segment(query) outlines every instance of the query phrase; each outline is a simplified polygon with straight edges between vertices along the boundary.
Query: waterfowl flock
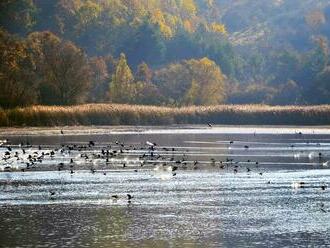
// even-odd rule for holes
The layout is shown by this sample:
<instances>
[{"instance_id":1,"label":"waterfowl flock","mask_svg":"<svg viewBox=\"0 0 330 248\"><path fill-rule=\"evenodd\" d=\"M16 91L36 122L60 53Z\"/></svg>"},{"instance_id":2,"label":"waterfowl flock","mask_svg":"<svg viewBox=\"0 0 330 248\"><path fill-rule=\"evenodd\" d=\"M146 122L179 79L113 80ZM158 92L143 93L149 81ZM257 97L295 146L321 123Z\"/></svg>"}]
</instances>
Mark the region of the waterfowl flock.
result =
<instances>
[{"instance_id":1,"label":"waterfowl flock","mask_svg":"<svg viewBox=\"0 0 330 248\"><path fill-rule=\"evenodd\" d=\"M236 174L243 173L254 174L261 177L266 173L267 163L253 159L253 151L260 147L254 146L254 142L244 142L237 140L231 140L221 143L222 146L220 151L227 152L227 156L223 155L215 154L207 159L197 160L196 158L203 154L201 151L203 147L176 147L162 146L152 141L148 140L140 144L126 144L120 140L116 140L107 144L102 143L92 140L85 143L73 144L75 143L56 145L33 145L28 142L22 142L17 145L11 144L9 139L0 140L0 172L23 172L43 170L51 170L66 171L73 177L77 170L89 170L91 174L101 174L107 177L107 170L120 169L129 169L138 173L141 167L152 170L163 179L175 178L181 170L196 170L206 168L211 168ZM326 150L318 151L305 151L299 147L299 144L288 144L286 149L291 150L293 159L297 160L305 158L314 161L313 167L324 168L329 167L330 162L327 158ZM292 182L291 189L298 190L310 186L302 180L297 182ZM245 160L240 157L236 157L228 151L233 149L240 150L249 158ZM112 195L111 199L115 201L121 198L125 198L129 204L134 197L130 194L126 194L126 196ZM327 191L327 184L323 184L317 187L323 191ZM311 144L318 147L322 147L322 144L313 144L306 141L306 145ZM51 190L50 197L55 197L57 192ZM60 130L59 134L64 135L64 131ZM212 129L212 123L207 125ZM271 184L271 181L267 181L266 184ZM303 135L300 131L297 135Z\"/></svg>"}]
</instances>

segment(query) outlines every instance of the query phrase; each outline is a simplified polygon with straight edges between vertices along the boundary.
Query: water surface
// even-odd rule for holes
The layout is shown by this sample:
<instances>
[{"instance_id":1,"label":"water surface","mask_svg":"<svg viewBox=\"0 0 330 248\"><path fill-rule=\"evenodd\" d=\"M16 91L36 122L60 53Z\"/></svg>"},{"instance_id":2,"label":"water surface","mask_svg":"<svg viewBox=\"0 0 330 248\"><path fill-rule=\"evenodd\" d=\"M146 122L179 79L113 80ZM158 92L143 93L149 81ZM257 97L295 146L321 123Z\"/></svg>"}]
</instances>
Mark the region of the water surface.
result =
<instances>
[{"instance_id":1,"label":"water surface","mask_svg":"<svg viewBox=\"0 0 330 248\"><path fill-rule=\"evenodd\" d=\"M132 127L102 128L92 127L62 128L62 135L59 128L43 129L0 129L0 140L9 139L8 143L12 149L11 154L17 153L21 160L14 157L4 160L8 149L5 143L0 149L0 191L0 246L7 247L196 247L266 247L299 246L330 247L330 183L330 171L326 163L330 158L330 130L324 127L309 128L305 127L225 127L178 126L169 128L157 127ZM26 168L27 154L45 154L53 150L55 154L51 157L45 155L42 160ZM102 154L102 149L119 152L106 160ZM128 201L127 194L131 194L134 198ZM95 146L88 146L89 141L94 141ZM80 158L84 153L89 159ZM175 172L168 169L178 167ZM152 148L149 143L157 143ZM59 164L64 164L59 172ZM70 167L71 158L74 164Z\"/></svg>"}]
</instances>

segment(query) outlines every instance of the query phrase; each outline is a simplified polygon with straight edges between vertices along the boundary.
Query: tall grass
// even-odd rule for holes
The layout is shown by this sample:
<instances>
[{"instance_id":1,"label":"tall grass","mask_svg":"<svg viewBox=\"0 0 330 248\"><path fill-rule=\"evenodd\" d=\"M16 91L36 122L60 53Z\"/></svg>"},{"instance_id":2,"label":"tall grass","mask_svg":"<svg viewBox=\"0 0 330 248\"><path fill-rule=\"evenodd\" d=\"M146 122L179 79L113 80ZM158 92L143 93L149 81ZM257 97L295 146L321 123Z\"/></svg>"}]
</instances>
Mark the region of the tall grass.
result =
<instances>
[{"instance_id":1,"label":"tall grass","mask_svg":"<svg viewBox=\"0 0 330 248\"><path fill-rule=\"evenodd\" d=\"M242 125L247 124L270 125L330 125L330 105L310 106L278 106L256 105L222 105L205 107L197 106L178 108L133 105L107 104L84 104L86 105L68 106L35 106L5 110L0 109L0 126L46 126L69 125L157 125L180 124L203 124L207 123L222 124L231 124Z\"/></svg>"}]
</instances>

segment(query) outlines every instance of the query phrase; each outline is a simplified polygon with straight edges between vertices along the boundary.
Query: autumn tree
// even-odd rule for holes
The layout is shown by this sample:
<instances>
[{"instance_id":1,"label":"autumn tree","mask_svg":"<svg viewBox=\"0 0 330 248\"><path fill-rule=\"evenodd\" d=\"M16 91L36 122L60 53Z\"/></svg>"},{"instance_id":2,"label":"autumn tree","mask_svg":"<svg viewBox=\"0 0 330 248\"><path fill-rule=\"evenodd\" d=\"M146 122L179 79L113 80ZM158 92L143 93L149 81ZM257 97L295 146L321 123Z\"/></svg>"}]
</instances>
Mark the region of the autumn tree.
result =
<instances>
[{"instance_id":1,"label":"autumn tree","mask_svg":"<svg viewBox=\"0 0 330 248\"><path fill-rule=\"evenodd\" d=\"M220 69L215 63L215 62L207 58L196 60L194 59L190 60L186 60L181 63L169 65L167 68L160 70L155 74L155 79L163 95L169 98L170 104L181 105L210 105L222 103L225 98L225 78Z\"/></svg>"},{"instance_id":2,"label":"autumn tree","mask_svg":"<svg viewBox=\"0 0 330 248\"><path fill-rule=\"evenodd\" d=\"M24 41L0 29L0 106L6 108L18 106L22 106L35 103L37 102L38 93L37 88L37 83L35 79L35 66L26 44Z\"/></svg>"},{"instance_id":3,"label":"autumn tree","mask_svg":"<svg viewBox=\"0 0 330 248\"><path fill-rule=\"evenodd\" d=\"M134 103L138 104L153 105L158 105L164 102L165 102L164 98L161 94L159 89L158 88L152 81L153 76L153 72L147 64L143 62L138 66L137 71L135 75L136 82L135 85L135 94L136 94Z\"/></svg>"},{"instance_id":4,"label":"autumn tree","mask_svg":"<svg viewBox=\"0 0 330 248\"><path fill-rule=\"evenodd\" d=\"M110 83L109 92L110 99L112 102L119 103L128 103L133 101L135 96L134 87L133 82L134 84L134 78L130 68L128 66L125 54L122 53L117 64L116 69L112 77L112 79Z\"/></svg>"},{"instance_id":5,"label":"autumn tree","mask_svg":"<svg viewBox=\"0 0 330 248\"><path fill-rule=\"evenodd\" d=\"M108 72L108 67L106 61L103 57L94 57L90 59L89 58L89 63L91 70L91 84L89 88L88 97L87 101L92 102L104 102L107 100L108 94L107 96L108 90L108 80L110 76Z\"/></svg>"},{"instance_id":6,"label":"autumn tree","mask_svg":"<svg viewBox=\"0 0 330 248\"><path fill-rule=\"evenodd\" d=\"M220 69L215 62L207 58L202 59L198 60L193 59L186 62L186 66L187 66L191 76L190 81L190 86L188 91L186 92L184 100L184 104L191 105L215 105L224 102L225 96L225 78Z\"/></svg>"},{"instance_id":7,"label":"autumn tree","mask_svg":"<svg viewBox=\"0 0 330 248\"><path fill-rule=\"evenodd\" d=\"M28 40L36 63L38 76L40 81L41 101L42 103L53 104L61 104L66 105L80 103L86 95L91 77L91 73L86 56L83 52L71 42L61 40L60 38L49 32L37 32L29 35Z\"/></svg>"},{"instance_id":8,"label":"autumn tree","mask_svg":"<svg viewBox=\"0 0 330 248\"><path fill-rule=\"evenodd\" d=\"M143 62L138 66L137 70L136 75L135 77L137 81L150 82L151 82L153 76L153 72L152 71L149 67L145 62Z\"/></svg>"}]
</instances>

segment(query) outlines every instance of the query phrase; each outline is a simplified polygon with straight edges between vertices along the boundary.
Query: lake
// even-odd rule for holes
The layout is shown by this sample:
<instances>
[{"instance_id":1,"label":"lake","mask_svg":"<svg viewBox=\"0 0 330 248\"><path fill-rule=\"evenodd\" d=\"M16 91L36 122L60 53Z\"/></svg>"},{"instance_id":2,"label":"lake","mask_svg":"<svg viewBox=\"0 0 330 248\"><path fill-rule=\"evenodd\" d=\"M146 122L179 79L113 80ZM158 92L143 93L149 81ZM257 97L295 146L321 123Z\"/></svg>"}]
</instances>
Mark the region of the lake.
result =
<instances>
[{"instance_id":1,"label":"lake","mask_svg":"<svg viewBox=\"0 0 330 248\"><path fill-rule=\"evenodd\" d=\"M291 246L330 247L330 161L330 129L326 127L281 127L172 126L168 127L84 127L0 129L0 160L0 247L276 247Z\"/></svg>"}]
</instances>

